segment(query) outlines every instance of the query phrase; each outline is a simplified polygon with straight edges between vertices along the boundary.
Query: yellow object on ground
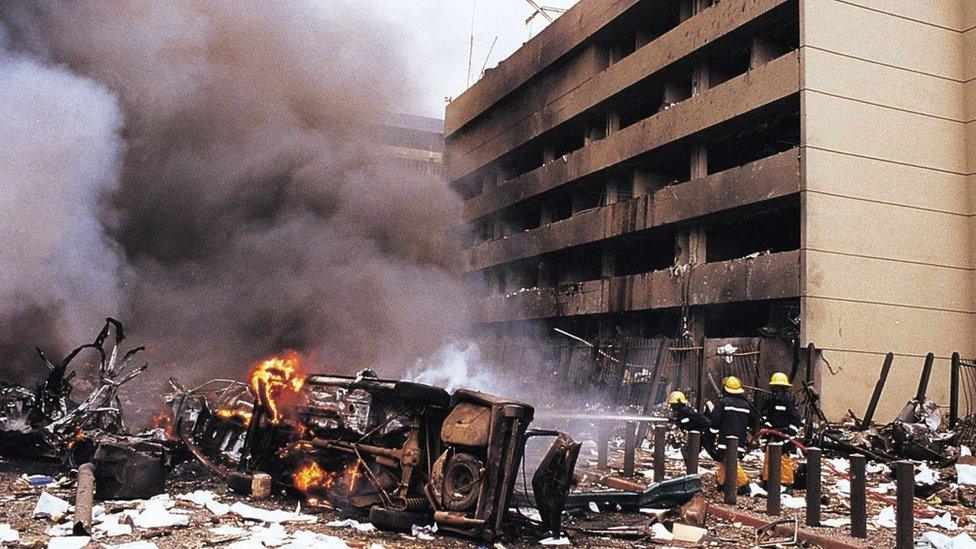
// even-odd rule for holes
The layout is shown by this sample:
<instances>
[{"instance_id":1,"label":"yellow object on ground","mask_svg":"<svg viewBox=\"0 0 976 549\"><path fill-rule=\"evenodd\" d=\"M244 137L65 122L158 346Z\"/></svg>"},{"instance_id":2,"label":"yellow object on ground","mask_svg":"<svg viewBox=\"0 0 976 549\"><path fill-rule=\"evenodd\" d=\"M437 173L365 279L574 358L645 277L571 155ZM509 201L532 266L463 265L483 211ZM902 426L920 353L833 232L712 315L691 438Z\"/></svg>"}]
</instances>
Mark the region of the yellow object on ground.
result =
<instances>
[{"instance_id":1,"label":"yellow object on ground","mask_svg":"<svg viewBox=\"0 0 976 549\"><path fill-rule=\"evenodd\" d=\"M781 457L781 486L788 487L793 486L795 478L795 474L796 464L792 457L784 453ZM765 454L760 478L764 481L768 479L768 468L769 452L767 447Z\"/></svg>"},{"instance_id":2,"label":"yellow object on ground","mask_svg":"<svg viewBox=\"0 0 976 549\"><path fill-rule=\"evenodd\" d=\"M737 486L741 488L749 484L749 479L740 461L737 465ZM725 484L725 465L722 461L718 462L717 481L720 486Z\"/></svg>"}]
</instances>

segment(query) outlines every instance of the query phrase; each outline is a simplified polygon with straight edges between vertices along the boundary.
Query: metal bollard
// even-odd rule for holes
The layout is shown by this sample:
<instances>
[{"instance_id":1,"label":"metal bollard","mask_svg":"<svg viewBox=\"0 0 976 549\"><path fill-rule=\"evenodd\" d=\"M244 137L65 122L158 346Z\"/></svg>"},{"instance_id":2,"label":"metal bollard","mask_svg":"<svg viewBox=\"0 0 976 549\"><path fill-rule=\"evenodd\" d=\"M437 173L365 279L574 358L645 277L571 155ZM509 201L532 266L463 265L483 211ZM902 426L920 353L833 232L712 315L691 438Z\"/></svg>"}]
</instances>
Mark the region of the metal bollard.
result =
<instances>
[{"instance_id":1,"label":"metal bollard","mask_svg":"<svg viewBox=\"0 0 976 549\"><path fill-rule=\"evenodd\" d=\"M726 438L726 446L724 460L725 475L723 488L724 490L724 504L735 504L738 490L737 481L738 449L738 438L734 436L730 436Z\"/></svg>"},{"instance_id":2,"label":"metal bollard","mask_svg":"<svg viewBox=\"0 0 976 549\"><path fill-rule=\"evenodd\" d=\"M866 472L866 457L861 454L854 454L850 456L850 492L851 514L851 536L855 538L859 538L863 539L867 537Z\"/></svg>"},{"instance_id":3,"label":"metal bollard","mask_svg":"<svg viewBox=\"0 0 976 549\"><path fill-rule=\"evenodd\" d=\"M606 471L608 468L608 455L609 437L605 429L598 434L596 442L597 446L597 468L602 471Z\"/></svg>"},{"instance_id":4,"label":"metal bollard","mask_svg":"<svg viewBox=\"0 0 976 549\"><path fill-rule=\"evenodd\" d=\"M767 478L767 514L771 516L779 516L781 513L781 504L782 450L783 450L782 443L772 443L767 446L767 461L768 465Z\"/></svg>"},{"instance_id":5,"label":"metal bollard","mask_svg":"<svg viewBox=\"0 0 976 549\"><path fill-rule=\"evenodd\" d=\"M806 507L806 525L814 527L820 526L821 514L821 504L822 488L821 484L822 478L822 470L821 459L822 453L820 449L814 447L808 449L807 456L807 460Z\"/></svg>"},{"instance_id":6,"label":"metal bollard","mask_svg":"<svg viewBox=\"0 0 976 549\"><path fill-rule=\"evenodd\" d=\"M654 427L654 430L653 479L656 483L665 480L666 468L666 429L662 424Z\"/></svg>"},{"instance_id":7,"label":"metal bollard","mask_svg":"<svg viewBox=\"0 0 976 549\"><path fill-rule=\"evenodd\" d=\"M634 422L626 422L624 455L623 458L623 476L633 476L635 472L635 462L636 434L637 424Z\"/></svg>"},{"instance_id":8,"label":"metal bollard","mask_svg":"<svg viewBox=\"0 0 976 549\"><path fill-rule=\"evenodd\" d=\"M690 431L688 434L688 439L687 443L688 453L686 460L686 472L689 474L697 474L699 467L699 459L701 439L701 433L697 431Z\"/></svg>"},{"instance_id":9,"label":"metal bollard","mask_svg":"<svg viewBox=\"0 0 976 549\"><path fill-rule=\"evenodd\" d=\"M914 545L914 480L915 472L914 464L909 461L898 461L896 465L896 483L897 497L896 520L896 549L912 549Z\"/></svg>"}]
</instances>

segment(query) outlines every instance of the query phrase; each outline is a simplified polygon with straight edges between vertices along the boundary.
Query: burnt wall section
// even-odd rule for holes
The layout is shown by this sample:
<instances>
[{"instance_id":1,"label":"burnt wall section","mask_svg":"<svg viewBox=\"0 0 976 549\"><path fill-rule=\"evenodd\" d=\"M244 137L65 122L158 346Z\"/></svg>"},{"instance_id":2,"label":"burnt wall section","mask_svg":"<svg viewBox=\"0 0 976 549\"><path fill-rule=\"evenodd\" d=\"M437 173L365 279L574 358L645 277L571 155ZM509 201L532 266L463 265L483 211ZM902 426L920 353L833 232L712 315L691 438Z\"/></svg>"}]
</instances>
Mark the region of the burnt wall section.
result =
<instances>
[{"instance_id":1,"label":"burnt wall section","mask_svg":"<svg viewBox=\"0 0 976 549\"><path fill-rule=\"evenodd\" d=\"M484 336L549 338L557 327L588 337L749 337L776 332L790 339L800 312L802 156L800 106L799 7L797 0L660 0L627 2L584 0L447 108L446 135L449 180L466 197L461 212L470 229L463 262L468 278L484 293L479 317ZM560 45L542 54L540 44Z\"/></svg>"}]
</instances>

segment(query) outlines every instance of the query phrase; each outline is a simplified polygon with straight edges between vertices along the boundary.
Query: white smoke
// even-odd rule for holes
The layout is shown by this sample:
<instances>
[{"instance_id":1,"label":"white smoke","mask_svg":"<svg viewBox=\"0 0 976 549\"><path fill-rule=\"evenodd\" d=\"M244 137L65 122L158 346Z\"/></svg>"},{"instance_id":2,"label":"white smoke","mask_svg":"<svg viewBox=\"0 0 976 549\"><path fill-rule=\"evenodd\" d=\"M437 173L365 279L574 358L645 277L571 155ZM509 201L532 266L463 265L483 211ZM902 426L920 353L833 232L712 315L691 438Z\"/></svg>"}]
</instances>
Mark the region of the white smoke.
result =
<instances>
[{"instance_id":1,"label":"white smoke","mask_svg":"<svg viewBox=\"0 0 976 549\"><path fill-rule=\"evenodd\" d=\"M101 86L89 80L24 55L9 53L4 46L4 36L0 34L0 221L3 244L0 248L0 299L4 304L0 318L0 347L9 365L22 377L26 376L24 352L37 342L48 345L86 340L103 317L116 312L118 256L102 236L96 213L101 194L115 185L123 146L119 134L123 119L115 97ZM24 342L15 349L3 348L11 339Z\"/></svg>"},{"instance_id":2,"label":"white smoke","mask_svg":"<svg viewBox=\"0 0 976 549\"><path fill-rule=\"evenodd\" d=\"M507 391L499 382L499 379L483 361L478 346L473 343L452 343L445 346L435 355L426 359L418 360L408 374L408 378L416 382L442 387L449 392L462 388L505 396Z\"/></svg>"}]
</instances>

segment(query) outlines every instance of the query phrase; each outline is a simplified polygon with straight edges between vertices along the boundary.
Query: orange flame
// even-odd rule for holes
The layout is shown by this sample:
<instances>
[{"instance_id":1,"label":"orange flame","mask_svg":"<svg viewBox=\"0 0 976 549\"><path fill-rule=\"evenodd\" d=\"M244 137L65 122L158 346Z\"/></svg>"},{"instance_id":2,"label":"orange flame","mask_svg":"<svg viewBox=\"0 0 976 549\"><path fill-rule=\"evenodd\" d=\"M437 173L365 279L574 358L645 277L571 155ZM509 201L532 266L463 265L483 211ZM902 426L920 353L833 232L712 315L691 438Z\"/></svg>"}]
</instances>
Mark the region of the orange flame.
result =
<instances>
[{"instance_id":1,"label":"orange flame","mask_svg":"<svg viewBox=\"0 0 976 549\"><path fill-rule=\"evenodd\" d=\"M226 420L233 420L235 419L241 422L244 426L250 425L253 415L251 412L244 410L225 408L216 410L216 416L221 419Z\"/></svg>"},{"instance_id":2,"label":"orange flame","mask_svg":"<svg viewBox=\"0 0 976 549\"><path fill-rule=\"evenodd\" d=\"M278 423L282 418L282 407L295 400L304 383L305 377L302 365L302 358L296 351L285 351L282 355L270 358L256 364L252 369L250 375L250 386L252 391L262 402L268 406L272 423Z\"/></svg>"},{"instance_id":3,"label":"orange flame","mask_svg":"<svg viewBox=\"0 0 976 549\"><path fill-rule=\"evenodd\" d=\"M327 472L320 467L317 462L311 461L300 468L293 474L293 483L294 487L303 493L308 494L312 489L326 490L331 487L335 479L335 475Z\"/></svg>"},{"instance_id":4,"label":"orange flame","mask_svg":"<svg viewBox=\"0 0 976 549\"><path fill-rule=\"evenodd\" d=\"M176 440L176 435L175 437L172 412L168 409L155 413L151 418L151 424L153 429L162 429L167 440Z\"/></svg>"}]
</instances>

